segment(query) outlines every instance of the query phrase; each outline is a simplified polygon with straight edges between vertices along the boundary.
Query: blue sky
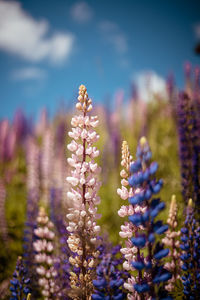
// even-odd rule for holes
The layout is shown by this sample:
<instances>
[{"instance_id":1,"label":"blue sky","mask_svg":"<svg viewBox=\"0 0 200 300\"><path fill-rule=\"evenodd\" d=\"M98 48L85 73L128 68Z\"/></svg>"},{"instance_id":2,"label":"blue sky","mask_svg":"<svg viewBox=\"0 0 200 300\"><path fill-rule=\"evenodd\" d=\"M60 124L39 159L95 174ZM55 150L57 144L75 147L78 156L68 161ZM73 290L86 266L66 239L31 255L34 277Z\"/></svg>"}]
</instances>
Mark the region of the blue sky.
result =
<instances>
[{"instance_id":1,"label":"blue sky","mask_svg":"<svg viewBox=\"0 0 200 300\"><path fill-rule=\"evenodd\" d=\"M82 83L87 86L89 95L97 103L113 97L118 89L123 89L126 97L130 96L132 80L147 71L153 72L160 80L167 77L169 73L173 72L178 86L182 87L184 83L183 65L185 61L190 61L193 66L200 64L200 57L196 56L193 49L200 36L200 1L178 1L120 0L116 1L96 0L87 1L49 0L42 0L6 1L0 0L0 99L1 103L0 118L6 117L12 118L15 110L20 107L29 114L36 115L41 108L46 106L51 114L55 112L63 100L70 107L76 100L78 86Z\"/></svg>"}]
</instances>

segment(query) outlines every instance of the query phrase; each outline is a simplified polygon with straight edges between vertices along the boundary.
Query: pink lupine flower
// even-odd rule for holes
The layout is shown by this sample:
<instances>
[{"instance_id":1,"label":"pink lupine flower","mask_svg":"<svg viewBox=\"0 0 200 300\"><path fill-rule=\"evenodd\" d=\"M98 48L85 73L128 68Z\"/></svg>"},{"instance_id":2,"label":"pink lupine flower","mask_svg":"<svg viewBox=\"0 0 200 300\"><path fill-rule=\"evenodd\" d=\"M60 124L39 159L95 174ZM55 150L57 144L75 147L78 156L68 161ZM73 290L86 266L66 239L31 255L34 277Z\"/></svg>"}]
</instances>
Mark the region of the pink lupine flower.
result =
<instances>
[{"instance_id":1,"label":"pink lupine flower","mask_svg":"<svg viewBox=\"0 0 200 300\"><path fill-rule=\"evenodd\" d=\"M169 292L173 290L174 286L175 283L177 279L180 279L180 273L181 275L180 268L181 264L180 255L180 240L179 242L180 231L176 231L177 225L177 210L176 197L177 196L173 195L171 201L169 212L169 215L167 221L169 228L165 236L162 240L163 243L170 248L170 252L168 256L169 257L169 261L164 264L165 268L171 272L173 274L171 279L170 279L165 287L165 289Z\"/></svg>"},{"instance_id":2,"label":"pink lupine flower","mask_svg":"<svg viewBox=\"0 0 200 300\"><path fill-rule=\"evenodd\" d=\"M34 232L38 239L32 244L36 252L35 261L37 265L36 271L39 276L38 282L41 288L41 292L43 296L44 296L46 300L51 300L56 299L55 294L57 293L58 289L54 282L57 273L54 267L55 259L53 255L54 245L53 247L53 242L55 235L53 231L53 225L50 221L43 208L40 208L39 214L37 219L38 225Z\"/></svg>"},{"instance_id":3,"label":"pink lupine flower","mask_svg":"<svg viewBox=\"0 0 200 300\"><path fill-rule=\"evenodd\" d=\"M125 260L123 264L123 268L128 271L134 271L132 263L140 253L138 253L138 248L134 247L131 241L131 239L135 234L137 230L135 226L130 222L125 222L121 227L121 231L119 232L120 238L127 239L125 242L125 247L120 250L124 256ZM130 155L128 145L125 140L122 144L122 159L121 164L123 168L120 173L122 178L121 182L122 186L121 189L117 188L117 192L121 199L126 200L133 195L132 189L129 185L127 180L130 175L129 172L130 164L132 161L132 156ZM140 212L143 208L135 206L129 204L126 206L124 205L119 209L118 214L120 217L124 217L129 216L137 212ZM131 275L131 276L128 280L128 282L124 283L124 287L129 291L128 295L128 299L140 299L136 291L134 290L133 285L136 281L135 282L135 277Z\"/></svg>"},{"instance_id":4,"label":"pink lupine flower","mask_svg":"<svg viewBox=\"0 0 200 300\"><path fill-rule=\"evenodd\" d=\"M4 242L7 247L8 238L7 225L7 224L5 216L5 207L6 191L4 183L2 179L0 177L0 235L1 235Z\"/></svg>"},{"instance_id":5,"label":"pink lupine flower","mask_svg":"<svg viewBox=\"0 0 200 300\"><path fill-rule=\"evenodd\" d=\"M52 172L53 152L53 134L51 129L49 128L48 127L44 133L44 134L42 146L41 157L41 170L42 184L42 188L43 196L42 194L43 199L42 199L45 204L47 204L49 200L50 186L51 188L52 178Z\"/></svg>"},{"instance_id":6,"label":"pink lupine flower","mask_svg":"<svg viewBox=\"0 0 200 300\"><path fill-rule=\"evenodd\" d=\"M69 135L73 140L67 145L68 150L72 152L72 156L68 160L69 165L73 168L70 175L66 178L71 188L67 195L69 203L71 206L67 215L69 221L68 224L67 229L70 233L68 240L68 245L71 250L77 257L70 257L71 264L80 268L80 273L76 274L72 272L70 278L72 290L72 299L74 296L74 292L76 295L76 299L88 299L92 293L93 287L92 281L93 277L93 273L89 266L94 266L93 259L98 256L98 251L96 249L98 243L97 236L100 230L100 226L96 225L96 221L99 217L97 210L96 205L100 203L100 199L97 194L100 184L97 179L97 175L101 171L94 159L99 155L99 150L93 145L99 138L99 136L94 129L98 124L98 118L95 116L91 116L87 114L92 110L92 101L88 97L87 91L84 85L81 85L79 89L78 104L77 102L76 107L81 114L73 117L71 121L72 129L69 133Z\"/></svg>"},{"instance_id":7,"label":"pink lupine flower","mask_svg":"<svg viewBox=\"0 0 200 300\"><path fill-rule=\"evenodd\" d=\"M26 151L27 171L27 188L28 192L35 203L37 199L38 201L39 193L39 148L34 139L33 138L29 138L27 141L26 147Z\"/></svg>"}]
</instances>

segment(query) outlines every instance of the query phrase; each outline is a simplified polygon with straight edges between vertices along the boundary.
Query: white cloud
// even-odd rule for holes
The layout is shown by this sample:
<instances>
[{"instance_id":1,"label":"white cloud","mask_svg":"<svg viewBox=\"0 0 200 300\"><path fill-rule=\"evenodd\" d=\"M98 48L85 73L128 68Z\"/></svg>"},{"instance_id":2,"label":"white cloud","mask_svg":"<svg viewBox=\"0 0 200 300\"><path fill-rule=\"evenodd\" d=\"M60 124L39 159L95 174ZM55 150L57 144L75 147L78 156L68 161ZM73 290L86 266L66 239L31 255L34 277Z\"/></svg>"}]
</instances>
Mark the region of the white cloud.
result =
<instances>
[{"instance_id":1,"label":"white cloud","mask_svg":"<svg viewBox=\"0 0 200 300\"><path fill-rule=\"evenodd\" d=\"M149 101L152 97L154 95L159 95L165 98L167 97L166 83L165 79L158 75L156 72L152 71L145 71L134 74L132 79L136 85L137 90L139 98L145 101Z\"/></svg>"},{"instance_id":2,"label":"white cloud","mask_svg":"<svg viewBox=\"0 0 200 300\"><path fill-rule=\"evenodd\" d=\"M128 48L127 38L125 34L124 34L116 23L108 21L104 21L99 24L99 27L101 33L102 33L104 40L113 46L113 47L118 53L123 54L127 52Z\"/></svg>"},{"instance_id":3,"label":"white cloud","mask_svg":"<svg viewBox=\"0 0 200 300\"><path fill-rule=\"evenodd\" d=\"M86 2L83 1L75 3L73 6L72 6L70 11L71 15L72 18L77 22L82 23L86 23L91 20L93 16L93 12L91 8Z\"/></svg>"},{"instance_id":4,"label":"white cloud","mask_svg":"<svg viewBox=\"0 0 200 300\"><path fill-rule=\"evenodd\" d=\"M13 71L13 73L11 75L12 79L19 81L27 80L38 79L42 79L46 78L47 75L45 71L39 68L31 67L26 67L28 68L24 68Z\"/></svg>"},{"instance_id":5,"label":"white cloud","mask_svg":"<svg viewBox=\"0 0 200 300\"><path fill-rule=\"evenodd\" d=\"M74 39L73 35L69 33L55 33L49 36L49 23L45 20L37 21L25 12L21 7L20 3L13 1L4 1L0 0L0 49L5 51L19 56L29 61L36 62L43 60L47 60L51 62L58 63L68 58L72 50L73 43Z\"/></svg>"}]
</instances>

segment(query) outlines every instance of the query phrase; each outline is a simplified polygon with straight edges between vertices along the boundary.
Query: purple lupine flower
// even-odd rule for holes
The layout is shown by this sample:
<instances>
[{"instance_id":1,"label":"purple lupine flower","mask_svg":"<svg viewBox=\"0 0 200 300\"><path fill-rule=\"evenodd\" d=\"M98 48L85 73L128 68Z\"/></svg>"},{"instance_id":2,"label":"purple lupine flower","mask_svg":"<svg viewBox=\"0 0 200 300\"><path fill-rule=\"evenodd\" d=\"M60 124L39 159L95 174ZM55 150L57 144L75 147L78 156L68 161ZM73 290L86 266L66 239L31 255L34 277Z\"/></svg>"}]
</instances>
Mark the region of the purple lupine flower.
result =
<instances>
[{"instance_id":1,"label":"purple lupine flower","mask_svg":"<svg viewBox=\"0 0 200 300\"><path fill-rule=\"evenodd\" d=\"M14 156L15 152L17 137L16 139L16 134L13 128L13 127L10 126L9 121L5 119L0 122L0 159L2 162L6 162L11 160Z\"/></svg>"},{"instance_id":2,"label":"purple lupine flower","mask_svg":"<svg viewBox=\"0 0 200 300\"><path fill-rule=\"evenodd\" d=\"M28 129L28 123L23 112L21 110L17 110L14 117L13 124L13 128L15 132L18 143L19 142L23 141L23 140L30 129L29 127Z\"/></svg>"},{"instance_id":3,"label":"purple lupine flower","mask_svg":"<svg viewBox=\"0 0 200 300\"><path fill-rule=\"evenodd\" d=\"M62 213L62 207L61 203L62 195L62 191L59 189L53 188L51 189L50 204L50 218L54 224L56 230L56 234L59 240L58 254L56 254L56 262L54 265L54 267L57 272L55 279L56 284L59 288L60 298L64 300L69 299L68 295L68 291L70 287L70 275L71 267L70 269L69 257L73 255L68 246L67 241L69 234L66 229L66 222Z\"/></svg>"},{"instance_id":4,"label":"purple lupine flower","mask_svg":"<svg viewBox=\"0 0 200 300\"><path fill-rule=\"evenodd\" d=\"M190 128L191 124L191 110L190 103L191 103L190 99L187 95L188 94L183 94L183 93L179 95L178 111L178 119L179 141L179 152L181 164L182 190L183 197L186 202L193 194L192 171L192 149Z\"/></svg>"},{"instance_id":5,"label":"purple lupine flower","mask_svg":"<svg viewBox=\"0 0 200 300\"><path fill-rule=\"evenodd\" d=\"M200 292L200 234L200 227L196 220L194 216L194 212L192 200L191 198L188 203L186 217L184 225L181 229L181 238L182 244L179 246L182 250L182 254L180 257L183 263L181 267L182 269L182 282L184 287L183 292L187 300L188 299L198 299Z\"/></svg>"},{"instance_id":6,"label":"purple lupine flower","mask_svg":"<svg viewBox=\"0 0 200 300\"><path fill-rule=\"evenodd\" d=\"M5 211L5 207L6 191L4 183L2 179L0 177L0 234L2 237L2 239L5 244L5 246L7 246L8 238L7 224Z\"/></svg>"},{"instance_id":7,"label":"purple lupine flower","mask_svg":"<svg viewBox=\"0 0 200 300\"><path fill-rule=\"evenodd\" d=\"M27 173L27 198L26 219L24 233L24 240L23 247L24 251L23 252L24 262L27 269L28 275L31 280L31 284L33 288L33 297L38 298L38 286L37 281L35 277L35 271L34 254L33 243L35 239L34 229L36 228L36 219L38 212L39 190L39 150L38 146L35 141L31 136L27 141L26 148Z\"/></svg>"},{"instance_id":8,"label":"purple lupine flower","mask_svg":"<svg viewBox=\"0 0 200 300\"><path fill-rule=\"evenodd\" d=\"M198 108L194 102L194 100L185 93L181 93L179 96L178 112L178 119L179 141L179 150L181 166L182 187L182 191L183 197L187 204L188 199L192 198L194 202L197 209L200 209L200 205L199 201L200 197L200 181L199 177L200 171L200 136L199 134L200 126L198 118L198 110L195 108Z\"/></svg>"},{"instance_id":9,"label":"purple lupine flower","mask_svg":"<svg viewBox=\"0 0 200 300\"><path fill-rule=\"evenodd\" d=\"M190 62L186 62L184 67L185 75L185 86L186 92L190 94L192 89L192 85L191 74L192 67Z\"/></svg>"}]
</instances>

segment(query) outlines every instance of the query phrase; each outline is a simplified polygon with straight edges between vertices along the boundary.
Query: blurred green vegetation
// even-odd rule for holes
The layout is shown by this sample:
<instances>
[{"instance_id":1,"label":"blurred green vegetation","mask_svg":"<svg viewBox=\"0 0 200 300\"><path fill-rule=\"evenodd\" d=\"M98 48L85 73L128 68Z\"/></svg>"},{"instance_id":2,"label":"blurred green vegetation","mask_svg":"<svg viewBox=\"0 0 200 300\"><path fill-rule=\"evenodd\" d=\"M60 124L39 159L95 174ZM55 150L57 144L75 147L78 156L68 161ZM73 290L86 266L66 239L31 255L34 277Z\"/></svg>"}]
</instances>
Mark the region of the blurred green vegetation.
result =
<instances>
[{"instance_id":1,"label":"blurred green vegetation","mask_svg":"<svg viewBox=\"0 0 200 300\"><path fill-rule=\"evenodd\" d=\"M104 232L108 233L111 240L115 243L123 242L119 237L120 225L125 221L119 217L117 212L121 205L125 205L126 201L121 200L116 191L120 187L121 153L121 144L123 140L127 140L134 159L138 140L141 135L145 134L149 142L153 155L153 159L159 163L158 178L164 179L164 186L160 194L161 198L166 202L166 210L161 214L162 219L166 220L168 215L168 209L172 194L177 196L179 220L181 220L183 214L184 206L181 195L180 176L180 170L178 154L178 140L176 126L176 121L172 112L172 108L168 101L155 98L148 103L134 102L128 104L124 104L114 112L108 112L105 108L101 107L96 109L95 114L99 116L100 126L96 129L101 136L96 146L102 151L97 161L102 168L101 178L102 184L99 194L101 198L101 203L98 210L102 217L99 222ZM22 246L24 222L26 217L26 171L25 153L22 146L18 145L16 154L12 161L6 165L2 165L1 177L5 177L6 171L14 172L9 181L5 183L6 189L6 217L8 229L8 240L6 245L1 239L0 256L0 281L10 276L13 272L17 256L22 254ZM71 113L65 117L67 128L70 128L69 117L71 117ZM55 121L53 126L58 126L59 122ZM41 144L42 136L41 136L38 144ZM67 137L67 142L69 141L69 137ZM65 153L66 147L63 147ZM132 120L128 115L133 117Z\"/></svg>"},{"instance_id":2,"label":"blurred green vegetation","mask_svg":"<svg viewBox=\"0 0 200 300\"><path fill-rule=\"evenodd\" d=\"M6 278L12 274L18 256L22 254L22 244L24 224L25 220L26 202L26 189L25 182L26 168L24 151L22 149L20 145L16 154L12 161L3 165L1 169L1 176L4 175L4 179L6 191L5 211L6 215L7 228L8 234L8 238L6 242L1 239L0 256L0 281Z\"/></svg>"}]
</instances>

